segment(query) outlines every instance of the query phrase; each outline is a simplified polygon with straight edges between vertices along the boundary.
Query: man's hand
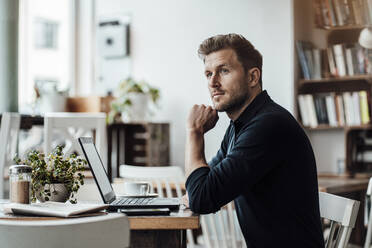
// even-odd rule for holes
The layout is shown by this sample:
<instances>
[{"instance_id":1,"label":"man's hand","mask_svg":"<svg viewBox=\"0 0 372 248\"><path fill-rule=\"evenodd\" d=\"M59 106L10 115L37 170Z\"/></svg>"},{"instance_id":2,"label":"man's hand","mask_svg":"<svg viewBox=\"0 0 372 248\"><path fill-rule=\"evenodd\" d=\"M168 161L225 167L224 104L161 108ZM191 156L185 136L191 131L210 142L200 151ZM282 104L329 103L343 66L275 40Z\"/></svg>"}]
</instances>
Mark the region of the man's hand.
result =
<instances>
[{"instance_id":1,"label":"man's hand","mask_svg":"<svg viewBox=\"0 0 372 248\"><path fill-rule=\"evenodd\" d=\"M187 129L190 131L196 131L202 134L206 133L207 132L215 126L217 122L219 117L218 116L217 111L210 106L200 105L194 105L191 110L188 117L187 125Z\"/></svg>"},{"instance_id":2,"label":"man's hand","mask_svg":"<svg viewBox=\"0 0 372 248\"><path fill-rule=\"evenodd\" d=\"M189 208L189 203L188 194L186 191L186 193L182 198L182 204L187 208Z\"/></svg>"}]
</instances>

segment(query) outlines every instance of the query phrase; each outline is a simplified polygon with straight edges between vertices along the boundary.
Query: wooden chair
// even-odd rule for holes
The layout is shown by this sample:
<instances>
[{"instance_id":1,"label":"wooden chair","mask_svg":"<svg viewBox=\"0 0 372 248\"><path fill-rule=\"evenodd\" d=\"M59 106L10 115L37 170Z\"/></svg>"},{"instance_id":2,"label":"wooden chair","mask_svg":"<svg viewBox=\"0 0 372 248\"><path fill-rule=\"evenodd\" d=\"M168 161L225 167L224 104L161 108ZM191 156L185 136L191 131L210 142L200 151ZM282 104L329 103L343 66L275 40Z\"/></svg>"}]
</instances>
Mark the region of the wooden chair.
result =
<instances>
[{"instance_id":1,"label":"wooden chair","mask_svg":"<svg viewBox=\"0 0 372 248\"><path fill-rule=\"evenodd\" d=\"M124 165L120 165L119 172L120 177L124 178L124 180L139 181L146 181L156 186L157 192L159 195L159 197L175 197L182 198L183 194L182 190L182 186L185 182L185 177L183 172L181 168L177 166L157 166L151 167ZM188 247L194 247L194 241L193 236L191 230L187 230ZM114 183L114 190L120 194L122 189L120 189ZM151 188L151 193L154 193L154 187ZM172 190L172 185L174 186L175 190ZM163 188L166 188L164 193Z\"/></svg>"},{"instance_id":2,"label":"wooden chair","mask_svg":"<svg viewBox=\"0 0 372 248\"><path fill-rule=\"evenodd\" d=\"M35 221L31 220L0 220L0 238L2 247L33 248L62 248L66 247L73 248L87 247L92 248L108 248L129 247L129 239L130 235L129 222L126 215L117 213L102 216L75 218L61 220Z\"/></svg>"},{"instance_id":3,"label":"wooden chair","mask_svg":"<svg viewBox=\"0 0 372 248\"><path fill-rule=\"evenodd\" d=\"M160 197L177 197L181 198L183 194L181 186L185 181L185 177L181 168L177 166L156 166L152 167L146 166L147 167L141 166L121 165L119 170L120 177L131 180L136 181L147 181L151 183L156 185L157 191ZM151 188L151 193L154 193L154 187ZM175 193L172 189L171 185L173 185L175 189ZM165 188L165 192L158 189L162 189Z\"/></svg>"},{"instance_id":4,"label":"wooden chair","mask_svg":"<svg viewBox=\"0 0 372 248\"><path fill-rule=\"evenodd\" d=\"M372 197L372 178L370 178L368 186L366 193L365 202L365 215L364 213L365 219L365 223L367 226L366 240L365 241L364 248L369 248L371 247L372 231L372 213L371 209Z\"/></svg>"},{"instance_id":5,"label":"wooden chair","mask_svg":"<svg viewBox=\"0 0 372 248\"><path fill-rule=\"evenodd\" d=\"M0 147L0 199L4 198L5 186L4 171L14 162L12 162L17 150L17 146L18 136L20 125L20 115L17 113L12 113L6 112L2 114L0 133L0 139L2 143Z\"/></svg>"},{"instance_id":6,"label":"wooden chair","mask_svg":"<svg viewBox=\"0 0 372 248\"><path fill-rule=\"evenodd\" d=\"M58 133L62 139L58 141L65 143L64 153L67 154L80 151L80 148L77 142L77 138L83 136L93 136L93 130L95 133L95 144L101 157L103 164L107 166L107 147L106 124L106 113L46 113L44 119L44 151L47 155L55 146L60 144L57 142L52 143L55 136Z\"/></svg>"},{"instance_id":7,"label":"wooden chair","mask_svg":"<svg viewBox=\"0 0 372 248\"><path fill-rule=\"evenodd\" d=\"M351 232L354 227L358 212L360 202L331 194L323 192L319 192L319 199L320 213L321 217L330 220L331 224L329 234L326 240L326 248L342 248L347 247Z\"/></svg>"},{"instance_id":8,"label":"wooden chair","mask_svg":"<svg viewBox=\"0 0 372 248\"><path fill-rule=\"evenodd\" d=\"M241 248L246 247L245 241L240 228L237 217L235 209L232 202L231 202L225 206L215 213L201 216L201 225L203 234L200 241L198 239L198 243L202 243L203 247L212 248L216 247L217 248Z\"/></svg>"}]
</instances>

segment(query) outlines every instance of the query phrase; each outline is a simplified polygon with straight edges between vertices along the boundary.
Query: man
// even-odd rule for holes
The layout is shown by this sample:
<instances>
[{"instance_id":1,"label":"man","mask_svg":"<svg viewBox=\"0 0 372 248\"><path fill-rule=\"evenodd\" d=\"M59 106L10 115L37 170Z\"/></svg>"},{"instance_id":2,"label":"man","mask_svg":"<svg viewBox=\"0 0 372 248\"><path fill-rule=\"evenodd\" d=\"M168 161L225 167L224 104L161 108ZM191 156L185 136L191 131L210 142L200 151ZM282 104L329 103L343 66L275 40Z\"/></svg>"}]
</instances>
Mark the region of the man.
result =
<instances>
[{"instance_id":1,"label":"man","mask_svg":"<svg viewBox=\"0 0 372 248\"><path fill-rule=\"evenodd\" d=\"M204 214L216 212L223 206L233 200L242 232L249 248L276 247L324 247L320 219L316 165L311 145L303 130L289 112L271 100L266 91L262 91L262 56L245 37L235 34L213 36L200 45L198 52L205 65L205 74L214 107L201 105L194 105L190 112L187 122L187 136L185 156L185 167L187 178L186 184L190 209L194 212ZM225 112L231 120L217 155L207 164L204 153L204 134L215 126L218 119L218 112Z\"/></svg>"}]
</instances>

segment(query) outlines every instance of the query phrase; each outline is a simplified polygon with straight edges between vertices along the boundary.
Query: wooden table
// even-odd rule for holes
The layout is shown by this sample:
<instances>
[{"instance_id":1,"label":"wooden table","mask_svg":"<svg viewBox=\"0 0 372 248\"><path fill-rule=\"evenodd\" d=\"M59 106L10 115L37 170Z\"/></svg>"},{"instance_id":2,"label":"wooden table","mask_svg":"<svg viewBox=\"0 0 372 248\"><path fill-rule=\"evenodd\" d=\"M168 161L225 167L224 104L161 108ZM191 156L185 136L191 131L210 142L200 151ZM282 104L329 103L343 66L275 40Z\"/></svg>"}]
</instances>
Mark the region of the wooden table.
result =
<instances>
[{"instance_id":1,"label":"wooden table","mask_svg":"<svg viewBox=\"0 0 372 248\"><path fill-rule=\"evenodd\" d=\"M319 176L318 181L319 191L325 192L338 195L352 199L360 201L360 205L357 219L355 224L355 228L351 235L350 242L353 244L362 245L364 244L366 229L364 225L364 201L369 179L347 178L327 177L323 177Z\"/></svg>"},{"instance_id":2,"label":"wooden table","mask_svg":"<svg viewBox=\"0 0 372 248\"><path fill-rule=\"evenodd\" d=\"M199 229L199 216L194 214L189 210L184 210L180 209L179 211L172 212L170 216L130 216L128 217L130 225L130 248L154 248L158 247L171 248L186 248L186 229ZM19 216L5 215L0 211L0 219L12 220L16 221L19 220L46 220L44 221L53 220L59 220L65 218L49 217L33 217Z\"/></svg>"},{"instance_id":3,"label":"wooden table","mask_svg":"<svg viewBox=\"0 0 372 248\"><path fill-rule=\"evenodd\" d=\"M186 229L199 229L199 216L194 214L189 210L180 210L177 212L172 212L170 216L164 216L160 217L154 216L133 216L129 218L131 233L131 247L147 248L164 247L186 248Z\"/></svg>"}]
</instances>

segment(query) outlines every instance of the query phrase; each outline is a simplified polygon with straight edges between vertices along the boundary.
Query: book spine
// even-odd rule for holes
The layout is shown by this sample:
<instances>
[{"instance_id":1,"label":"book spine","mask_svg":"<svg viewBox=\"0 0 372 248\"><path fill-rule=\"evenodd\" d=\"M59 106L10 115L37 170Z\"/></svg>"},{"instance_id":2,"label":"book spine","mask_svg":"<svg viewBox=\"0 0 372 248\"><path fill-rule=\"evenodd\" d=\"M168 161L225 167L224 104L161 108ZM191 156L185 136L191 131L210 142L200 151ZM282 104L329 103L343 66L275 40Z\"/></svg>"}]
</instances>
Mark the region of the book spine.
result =
<instances>
[{"instance_id":1,"label":"book spine","mask_svg":"<svg viewBox=\"0 0 372 248\"><path fill-rule=\"evenodd\" d=\"M349 126L353 125L354 121L353 109L352 104L351 96L349 92L344 92L343 94L343 98L344 106L345 116L346 124Z\"/></svg>"},{"instance_id":2,"label":"book spine","mask_svg":"<svg viewBox=\"0 0 372 248\"><path fill-rule=\"evenodd\" d=\"M330 21L331 26L336 26L337 24L335 13L334 6L332 0L326 0L327 7L329 11L329 15Z\"/></svg>"},{"instance_id":3,"label":"book spine","mask_svg":"<svg viewBox=\"0 0 372 248\"><path fill-rule=\"evenodd\" d=\"M345 9L348 11L348 25L349 23L351 25L356 24L355 14L353 9L352 2L354 0L344 0Z\"/></svg>"},{"instance_id":4,"label":"book spine","mask_svg":"<svg viewBox=\"0 0 372 248\"><path fill-rule=\"evenodd\" d=\"M313 3L313 7L315 15L314 21L315 19L315 24L317 27L321 27L325 26L324 22L323 21L322 8L321 4L321 0L314 0Z\"/></svg>"},{"instance_id":5,"label":"book spine","mask_svg":"<svg viewBox=\"0 0 372 248\"><path fill-rule=\"evenodd\" d=\"M345 55L344 57L343 46L343 44L334 44L333 47L335 58L337 68L339 77L340 76L346 76Z\"/></svg>"},{"instance_id":6,"label":"book spine","mask_svg":"<svg viewBox=\"0 0 372 248\"><path fill-rule=\"evenodd\" d=\"M328 124L328 125L330 124L328 116L327 106L326 101L326 96L324 95L320 95L320 99L321 111L322 121L324 124Z\"/></svg>"},{"instance_id":7,"label":"book spine","mask_svg":"<svg viewBox=\"0 0 372 248\"><path fill-rule=\"evenodd\" d=\"M335 99L334 93L330 93L332 94L326 96L326 104L328 116L328 118L330 126L337 126L337 119L336 114L335 103L334 99Z\"/></svg>"},{"instance_id":8,"label":"book spine","mask_svg":"<svg viewBox=\"0 0 372 248\"><path fill-rule=\"evenodd\" d=\"M306 61L308 66L310 77L312 79L314 79L314 65L312 51L311 49L304 49Z\"/></svg>"},{"instance_id":9,"label":"book spine","mask_svg":"<svg viewBox=\"0 0 372 248\"><path fill-rule=\"evenodd\" d=\"M305 97L304 95L298 95L298 101L300 112L302 123L305 126L310 126L309 113L306 102Z\"/></svg>"},{"instance_id":10,"label":"book spine","mask_svg":"<svg viewBox=\"0 0 372 248\"><path fill-rule=\"evenodd\" d=\"M362 124L366 124L370 123L370 118L368 102L367 93L366 91L361 91L359 92L360 106L361 120Z\"/></svg>"},{"instance_id":11,"label":"book spine","mask_svg":"<svg viewBox=\"0 0 372 248\"><path fill-rule=\"evenodd\" d=\"M301 67L303 74L304 79L308 79L307 80L311 79L310 74L309 68L307 63L303 47L303 42L301 41L296 41L296 45L298 57Z\"/></svg>"},{"instance_id":12,"label":"book spine","mask_svg":"<svg viewBox=\"0 0 372 248\"><path fill-rule=\"evenodd\" d=\"M369 22L369 23L367 24L372 25L372 0L365 0L367 1L366 6L367 4L367 8L366 9Z\"/></svg>"},{"instance_id":13,"label":"book spine","mask_svg":"<svg viewBox=\"0 0 372 248\"><path fill-rule=\"evenodd\" d=\"M331 47L328 47L327 50L328 60L329 64L330 72L332 76L338 76L338 73L337 68L335 64L335 62L333 50Z\"/></svg>"},{"instance_id":14,"label":"book spine","mask_svg":"<svg viewBox=\"0 0 372 248\"><path fill-rule=\"evenodd\" d=\"M306 94L305 97L306 104L309 111L309 118L310 126L313 128L317 127L318 125L317 117L315 107L314 99L313 95L309 94Z\"/></svg>"},{"instance_id":15,"label":"book spine","mask_svg":"<svg viewBox=\"0 0 372 248\"><path fill-rule=\"evenodd\" d=\"M341 95L336 95L335 97L336 107L337 119L339 126L344 126L345 124L345 118L344 109L343 100Z\"/></svg>"},{"instance_id":16,"label":"book spine","mask_svg":"<svg viewBox=\"0 0 372 248\"><path fill-rule=\"evenodd\" d=\"M322 12L322 16L323 22L325 27L329 27L331 26L330 19L329 10L328 10L326 2L329 0L320 0L321 8Z\"/></svg>"},{"instance_id":17,"label":"book spine","mask_svg":"<svg viewBox=\"0 0 372 248\"><path fill-rule=\"evenodd\" d=\"M333 0L334 7L335 11L335 15L337 20L337 24L341 26L345 25L344 20L343 11L342 13L341 2L340 4L339 0Z\"/></svg>"},{"instance_id":18,"label":"book spine","mask_svg":"<svg viewBox=\"0 0 372 248\"><path fill-rule=\"evenodd\" d=\"M346 58L347 72L348 75L353 76L354 74L354 69L352 53L352 49L350 48L346 48L345 51Z\"/></svg>"},{"instance_id":19,"label":"book spine","mask_svg":"<svg viewBox=\"0 0 372 248\"><path fill-rule=\"evenodd\" d=\"M352 7L355 19L355 24L360 25L364 24L363 23L361 9L360 11L358 0L352 0Z\"/></svg>"},{"instance_id":20,"label":"book spine","mask_svg":"<svg viewBox=\"0 0 372 248\"><path fill-rule=\"evenodd\" d=\"M321 79L321 72L322 68L321 57L321 50L319 49L314 49L312 50L313 54L314 64L313 62L314 73L313 78L316 79Z\"/></svg>"},{"instance_id":21,"label":"book spine","mask_svg":"<svg viewBox=\"0 0 372 248\"><path fill-rule=\"evenodd\" d=\"M358 92L353 92L352 95L353 106L354 120L354 125L360 125L361 123L361 118L360 105L360 101Z\"/></svg>"}]
</instances>

